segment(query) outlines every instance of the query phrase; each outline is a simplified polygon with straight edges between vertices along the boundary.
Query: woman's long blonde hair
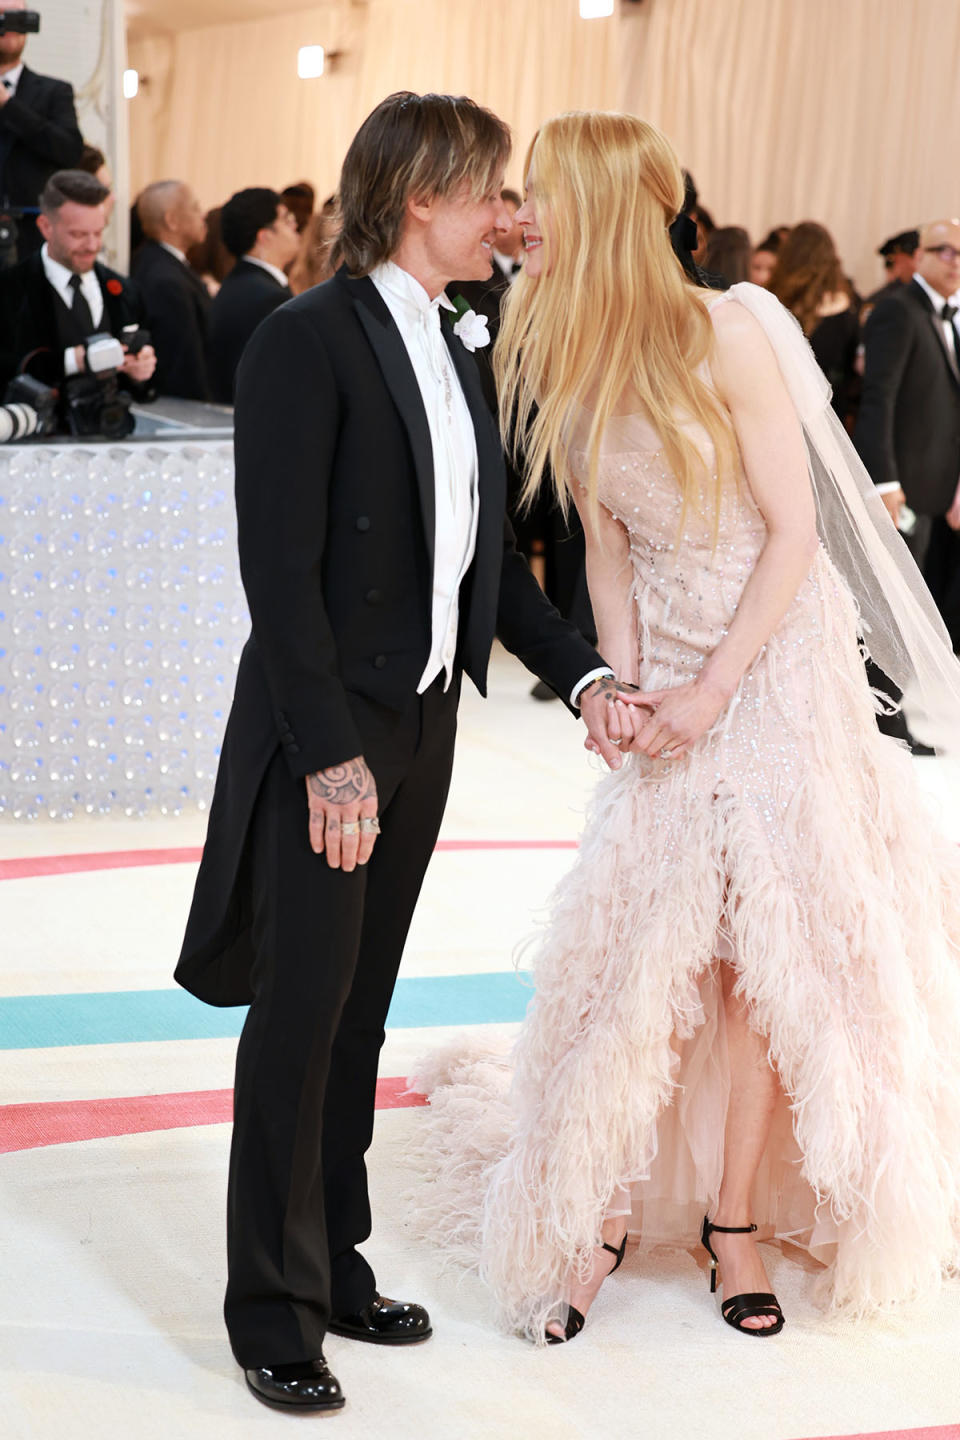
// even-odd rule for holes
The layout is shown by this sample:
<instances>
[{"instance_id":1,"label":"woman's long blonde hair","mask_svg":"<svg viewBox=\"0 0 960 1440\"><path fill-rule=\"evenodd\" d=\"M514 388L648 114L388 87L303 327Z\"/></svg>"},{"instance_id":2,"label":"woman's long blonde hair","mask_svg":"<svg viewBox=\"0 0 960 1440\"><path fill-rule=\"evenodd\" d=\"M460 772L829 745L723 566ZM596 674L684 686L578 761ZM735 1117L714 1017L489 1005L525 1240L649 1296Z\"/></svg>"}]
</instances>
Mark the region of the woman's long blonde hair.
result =
<instances>
[{"instance_id":1,"label":"woman's long blonde hair","mask_svg":"<svg viewBox=\"0 0 960 1440\"><path fill-rule=\"evenodd\" d=\"M525 475L522 503L532 502L548 471L564 512L571 497L569 435L580 406L590 414L587 491L590 511L596 515L598 462L604 429L622 401L645 416L658 432L667 462L680 485L684 513L710 496L710 474L703 455L681 426L699 422L715 446L717 470L713 483L714 519L718 523L723 480L735 448L730 417L697 370L712 351L713 333L703 293L689 283L671 247L668 227L682 206L685 183L671 145L654 127L629 114L578 112L557 116L541 126L528 152L526 172L533 189L543 260L539 278L520 276L508 295L493 359L499 394L501 429Z\"/></svg>"}]
</instances>

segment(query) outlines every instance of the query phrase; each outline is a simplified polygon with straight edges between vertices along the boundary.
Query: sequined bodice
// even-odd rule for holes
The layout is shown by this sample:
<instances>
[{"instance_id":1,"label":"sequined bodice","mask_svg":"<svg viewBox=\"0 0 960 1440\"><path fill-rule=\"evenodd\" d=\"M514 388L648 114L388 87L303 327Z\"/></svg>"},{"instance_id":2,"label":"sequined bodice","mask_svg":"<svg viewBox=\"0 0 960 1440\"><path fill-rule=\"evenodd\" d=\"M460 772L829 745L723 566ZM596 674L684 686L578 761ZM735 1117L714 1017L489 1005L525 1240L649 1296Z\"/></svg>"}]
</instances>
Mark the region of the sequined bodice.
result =
<instances>
[{"instance_id":1,"label":"sequined bodice","mask_svg":"<svg viewBox=\"0 0 960 1440\"><path fill-rule=\"evenodd\" d=\"M726 632L766 538L766 527L742 474L729 479L722 493L719 514L705 484L697 505L689 505L684 513L679 485L651 426L639 416L622 416L610 421L603 440L598 481L599 501L623 527L628 538L646 684L654 686L677 683L696 674L705 658ZM575 475L585 480L587 460L583 452L573 453ZM690 433L710 463L713 457L705 434Z\"/></svg>"}]
</instances>

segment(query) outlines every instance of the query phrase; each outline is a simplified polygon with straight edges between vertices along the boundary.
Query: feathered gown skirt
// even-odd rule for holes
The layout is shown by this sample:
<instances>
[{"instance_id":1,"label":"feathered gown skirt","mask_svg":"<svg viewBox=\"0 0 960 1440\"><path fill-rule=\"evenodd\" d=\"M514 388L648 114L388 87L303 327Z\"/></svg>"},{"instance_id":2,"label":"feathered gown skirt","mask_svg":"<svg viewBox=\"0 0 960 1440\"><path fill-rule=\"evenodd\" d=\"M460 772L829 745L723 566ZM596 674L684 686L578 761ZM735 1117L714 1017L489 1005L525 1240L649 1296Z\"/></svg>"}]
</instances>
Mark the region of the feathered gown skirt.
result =
<instances>
[{"instance_id":1,"label":"feathered gown skirt","mask_svg":"<svg viewBox=\"0 0 960 1440\"><path fill-rule=\"evenodd\" d=\"M753 1217L767 1234L806 1248L823 1265L828 1304L858 1314L929 1293L960 1259L960 858L927 809L906 750L879 733L857 643L854 603L822 551L790 611L745 677L726 715L688 755L671 761L632 756L597 789L574 868L559 885L533 967L534 993L519 1040L508 1060L457 1044L427 1059L411 1082L427 1093L415 1218L448 1253L481 1269L506 1326L540 1341L572 1275L587 1268L603 1216L627 1211L642 1242L692 1245L720 1187L729 1085L719 960L732 964L754 1028L766 1039L783 1095L758 1176ZM640 592L641 623L656 599Z\"/></svg>"}]
</instances>

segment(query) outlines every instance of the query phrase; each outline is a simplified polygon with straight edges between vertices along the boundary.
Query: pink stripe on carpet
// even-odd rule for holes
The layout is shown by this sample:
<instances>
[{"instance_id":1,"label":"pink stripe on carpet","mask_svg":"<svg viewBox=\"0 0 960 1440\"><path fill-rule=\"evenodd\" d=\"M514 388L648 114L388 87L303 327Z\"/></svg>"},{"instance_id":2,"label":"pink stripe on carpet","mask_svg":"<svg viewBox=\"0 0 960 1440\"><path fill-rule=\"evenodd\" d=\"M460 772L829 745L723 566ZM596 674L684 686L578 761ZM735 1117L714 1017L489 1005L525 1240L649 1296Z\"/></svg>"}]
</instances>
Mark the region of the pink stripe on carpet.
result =
<instances>
[{"instance_id":1,"label":"pink stripe on carpet","mask_svg":"<svg viewBox=\"0 0 960 1440\"><path fill-rule=\"evenodd\" d=\"M0 880L13 880L117 869L192 863L198 863L202 852L201 847L180 847L176 848L21 857L0 859ZM577 848L577 840L440 840L435 848L439 852L554 850L572 850Z\"/></svg>"},{"instance_id":2,"label":"pink stripe on carpet","mask_svg":"<svg viewBox=\"0 0 960 1440\"><path fill-rule=\"evenodd\" d=\"M951 1424L946 1426L927 1428L865 1433L841 1436L817 1437L817 1440L960 1440L960 1424Z\"/></svg>"},{"instance_id":3,"label":"pink stripe on carpet","mask_svg":"<svg viewBox=\"0 0 960 1440\"><path fill-rule=\"evenodd\" d=\"M200 862L201 847L179 847L175 848L38 856L30 856L0 859L0 880L6 880L52 876L103 870L130 868Z\"/></svg>"},{"instance_id":4,"label":"pink stripe on carpet","mask_svg":"<svg viewBox=\"0 0 960 1440\"><path fill-rule=\"evenodd\" d=\"M58 1101L0 1106L0 1154L29 1149L101 1138L231 1122L232 1116L232 1091L228 1089L77 1101ZM425 1097L414 1092L408 1093L405 1078L388 1076L377 1082L376 1108L380 1110L421 1106L426 1103Z\"/></svg>"}]
</instances>

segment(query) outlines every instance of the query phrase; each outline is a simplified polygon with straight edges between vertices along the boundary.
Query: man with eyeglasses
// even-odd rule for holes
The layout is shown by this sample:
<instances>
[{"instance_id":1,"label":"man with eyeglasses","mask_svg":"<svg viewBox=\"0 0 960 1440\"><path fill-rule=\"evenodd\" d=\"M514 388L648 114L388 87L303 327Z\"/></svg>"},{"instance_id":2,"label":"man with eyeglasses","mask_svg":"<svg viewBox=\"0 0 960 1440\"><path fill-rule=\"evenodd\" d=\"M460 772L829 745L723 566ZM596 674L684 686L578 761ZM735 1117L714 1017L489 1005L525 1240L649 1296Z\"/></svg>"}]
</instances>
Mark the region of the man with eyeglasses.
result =
<instances>
[{"instance_id":1,"label":"man with eyeglasses","mask_svg":"<svg viewBox=\"0 0 960 1440\"><path fill-rule=\"evenodd\" d=\"M920 230L914 276L894 293L877 301L864 328L865 363L861 403L853 440L891 516L904 535L951 632L955 650L960 646L960 625L957 621L957 576L960 565L960 338L956 322L960 269L960 219L952 218L930 222ZM907 741L915 753L929 753L911 737L902 714L877 719L881 729ZM899 702L899 695L884 677L873 673L872 682Z\"/></svg>"},{"instance_id":2,"label":"man with eyeglasses","mask_svg":"<svg viewBox=\"0 0 960 1440\"><path fill-rule=\"evenodd\" d=\"M960 286L960 219L932 221L921 230L915 275L898 293L877 302L864 331L865 368L860 412L854 442L895 523L900 523L905 504L918 517L909 542L919 565L925 561L934 520L942 517L953 530L960 529L960 336L956 323L956 294Z\"/></svg>"},{"instance_id":3,"label":"man with eyeglasses","mask_svg":"<svg viewBox=\"0 0 960 1440\"><path fill-rule=\"evenodd\" d=\"M285 272L299 252L300 242L295 217L274 190L254 186L234 194L221 211L221 234L224 245L238 259L214 300L210 315L209 338L210 369L213 398L218 403L233 404L235 374L246 344L262 320L292 296Z\"/></svg>"}]
</instances>

